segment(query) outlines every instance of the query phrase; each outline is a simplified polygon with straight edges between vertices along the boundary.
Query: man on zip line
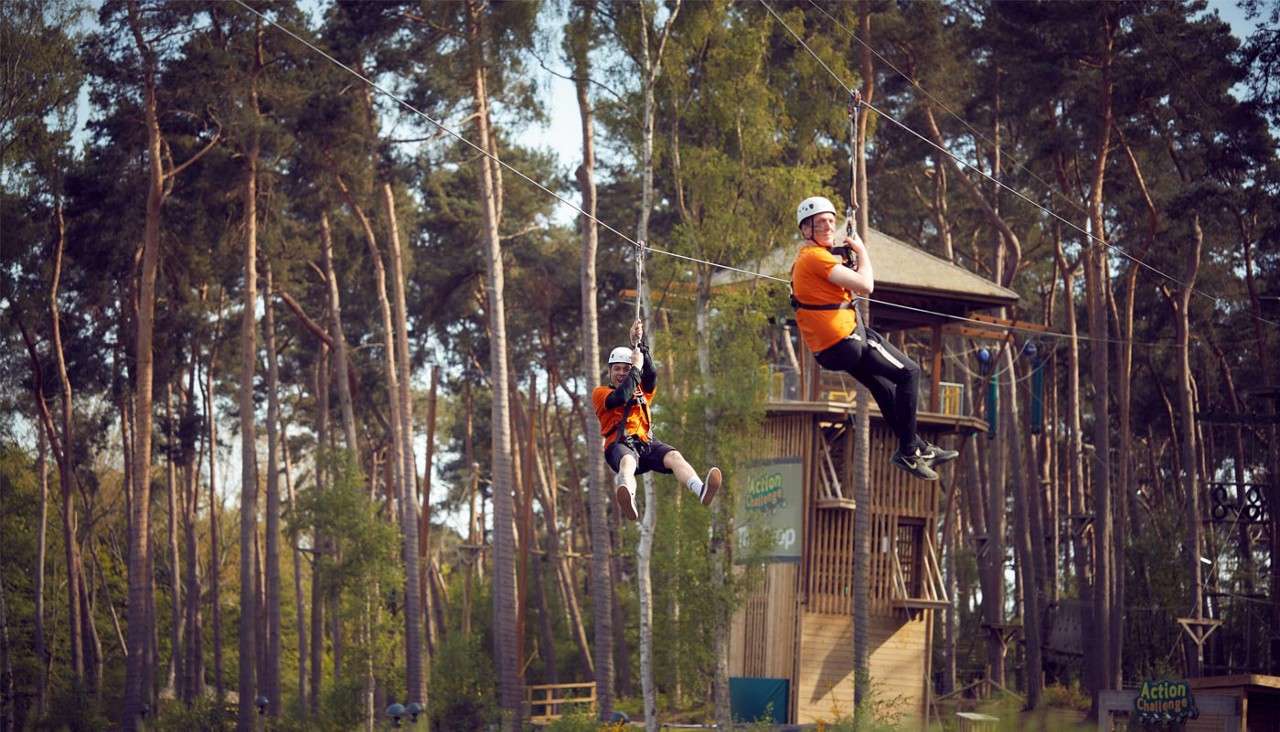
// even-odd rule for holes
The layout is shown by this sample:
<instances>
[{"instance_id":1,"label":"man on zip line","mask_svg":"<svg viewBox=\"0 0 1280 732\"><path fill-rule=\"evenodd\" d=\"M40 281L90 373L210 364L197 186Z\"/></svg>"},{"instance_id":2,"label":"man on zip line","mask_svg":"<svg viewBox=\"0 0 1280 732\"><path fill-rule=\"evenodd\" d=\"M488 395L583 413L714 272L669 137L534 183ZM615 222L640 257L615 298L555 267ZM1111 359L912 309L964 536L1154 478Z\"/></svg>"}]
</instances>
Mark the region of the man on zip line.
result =
<instances>
[{"instance_id":1,"label":"man on zip line","mask_svg":"<svg viewBox=\"0 0 1280 732\"><path fill-rule=\"evenodd\" d=\"M898 438L899 447L890 460L894 465L926 481L939 478L933 467L958 457L958 451L942 449L923 440L916 432L917 396L921 367L875 332L858 321L852 295L868 297L875 287L872 262L862 239L847 225L840 247L836 245L838 228L834 204L823 196L813 196L802 201L797 210L797 224L804 240L793 264L791 273L792 303L801 337L823 369L847 372L869 389L886 421Z\"/></svg>"},{"instance_id":2,"label":"man on zip line","mask_svg":"<svg viewBox=\"0 0 1280 732\"><path fill-rule=\"evenodd\" d=\"M592 399L605 443L605 459L617 476L615 492L617 504L623 516L634 521L639 519L635 500L636 476L651 471L672 474L692 492L704 506L709 505L720 488L722 476L718 467L711 467L704 482L678 450L651 437L650 407L656 390L656 372L643 337L643 322L637 319L631 328L630 337L633 347L620 346L611 350L608 361L608 384L593 389Z\"/></svg>"}]
</instances>

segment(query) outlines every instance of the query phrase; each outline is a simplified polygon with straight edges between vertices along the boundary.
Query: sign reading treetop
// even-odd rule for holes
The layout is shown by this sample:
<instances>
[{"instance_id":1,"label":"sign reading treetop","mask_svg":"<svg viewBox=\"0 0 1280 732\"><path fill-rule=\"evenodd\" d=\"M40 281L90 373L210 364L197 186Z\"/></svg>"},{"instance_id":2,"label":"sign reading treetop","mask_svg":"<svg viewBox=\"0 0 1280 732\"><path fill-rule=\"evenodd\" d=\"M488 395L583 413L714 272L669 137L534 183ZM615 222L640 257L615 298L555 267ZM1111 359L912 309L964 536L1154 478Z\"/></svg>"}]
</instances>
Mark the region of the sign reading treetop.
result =
<instances>
[{"instance_id":1,"label":"sign reading treetop","mask_svg":"<svg viewBox=\"0 0 1280 732\"><path fill-rule=\"evenodd\" d=\"M735 520L740 546L746 546L753 538L753 533L764 531L774 540L764 547L753 547L759 551L735 552L735 561L799 562L801 557L802 508L803 474L801 460L796 457L750 463L743 472L744 478L737 493Z\"/></svg>"},{"instance_id":2,"label":"sign reading treetop","mask_svg":"<svg viewBox=\"0 0 1280 732\"><path fill-rule=\"evenodd\" d=\"M1144 681L1134 701L1134 706L1138 724L1168 724L1197 718L1199 714L1190 687L1186 681L1159 680Z\"/></svg>"}]
</instances>

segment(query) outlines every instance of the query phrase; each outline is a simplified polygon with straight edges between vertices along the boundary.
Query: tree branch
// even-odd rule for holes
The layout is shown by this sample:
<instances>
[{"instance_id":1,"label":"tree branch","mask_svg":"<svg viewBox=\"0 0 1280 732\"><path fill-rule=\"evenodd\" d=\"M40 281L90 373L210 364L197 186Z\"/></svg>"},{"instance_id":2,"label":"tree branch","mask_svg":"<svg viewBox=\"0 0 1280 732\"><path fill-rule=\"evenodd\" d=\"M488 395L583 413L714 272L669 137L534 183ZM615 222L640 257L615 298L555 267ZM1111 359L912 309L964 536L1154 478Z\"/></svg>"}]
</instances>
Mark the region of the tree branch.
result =
<instances>
[{"instance_id":1,"label":"tree branch","mask_svg":"<svg viewBox=\"0 0 1280 732\"><path fill-rule=\"evenodd\" d=\"M277 286L275 289L281 300L305 327L309 331L329 348L333 348L333 342L330 336L322 326L305 313L301 306L288 292Z\"/></svg>"}]
</instances>

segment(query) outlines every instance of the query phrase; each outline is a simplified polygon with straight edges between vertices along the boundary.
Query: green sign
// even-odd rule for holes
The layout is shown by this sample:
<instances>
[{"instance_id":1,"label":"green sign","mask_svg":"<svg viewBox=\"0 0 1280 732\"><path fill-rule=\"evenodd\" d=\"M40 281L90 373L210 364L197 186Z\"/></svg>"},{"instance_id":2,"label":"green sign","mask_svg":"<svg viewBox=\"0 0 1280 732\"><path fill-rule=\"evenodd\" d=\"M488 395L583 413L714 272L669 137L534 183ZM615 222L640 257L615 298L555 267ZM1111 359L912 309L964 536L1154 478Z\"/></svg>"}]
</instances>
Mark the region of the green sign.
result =
<instances>
[{"instance_id":1,"label":"green sign","mask_svg":"<svg viewBox=\"0 0 1280 732\"><path fill-rule=\"evenodd\" d=\"M748 550L735 552L738 563L748 560L772 562L800 562L802 548L803 502L803 476L802 461L798 458L782 458L774 460L749 463L744 473L743 489L737 491L735 518L739 546ZM772 545L763 547L749 545L762 534L772 537Z\"/></svg>"},{"instance_id":2,"label":"green sign","mask_svg":"<svg viewBox=\"0 0 1280 732\"><path fill-rule=\"evenodd\" d=\"M1185 681L1159 680L1144 681L1134 701L1136 720L1139 724L1165 724L1182 723L1189 719L1196 719L1199 714L1189 684Z\"/></svg>"}]
</instances>

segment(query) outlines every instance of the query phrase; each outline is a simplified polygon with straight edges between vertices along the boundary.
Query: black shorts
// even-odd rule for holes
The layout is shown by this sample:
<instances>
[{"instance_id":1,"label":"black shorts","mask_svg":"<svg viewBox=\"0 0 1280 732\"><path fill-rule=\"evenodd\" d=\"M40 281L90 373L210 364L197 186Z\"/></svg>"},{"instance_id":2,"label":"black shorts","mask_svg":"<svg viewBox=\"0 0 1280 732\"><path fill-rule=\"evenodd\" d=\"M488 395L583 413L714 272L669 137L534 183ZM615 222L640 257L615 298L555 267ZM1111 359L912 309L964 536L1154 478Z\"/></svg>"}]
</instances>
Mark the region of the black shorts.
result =
<instances>
[{"instance_id":1,"label":"black shorts","mask_svg":"<svg viewBox=\"0 0 1280 732\"><path fill-rule=\"evenodd\" d=\"M667 454L673 451L672 447L655 439L645 442L634 436L629 436L623 440L609 445L605 451L605 457L608 464L615 473L619 471L621 458L628 453L637 456L637 468L634 474L639 475L651 471L667 474L672 474L672 470L664 466L663 462Z\"/></svg>"}]
</instances>

